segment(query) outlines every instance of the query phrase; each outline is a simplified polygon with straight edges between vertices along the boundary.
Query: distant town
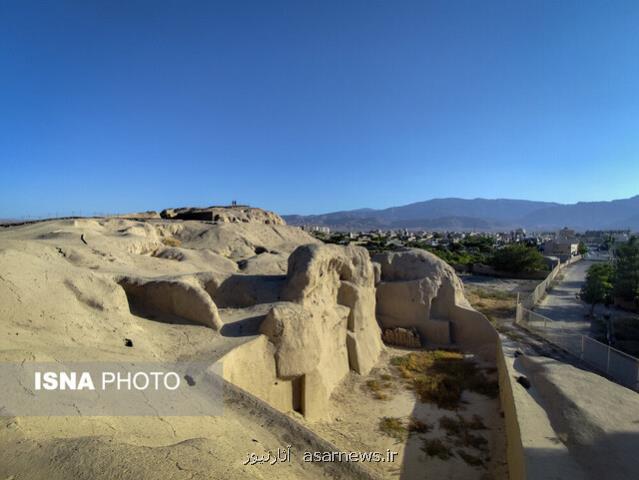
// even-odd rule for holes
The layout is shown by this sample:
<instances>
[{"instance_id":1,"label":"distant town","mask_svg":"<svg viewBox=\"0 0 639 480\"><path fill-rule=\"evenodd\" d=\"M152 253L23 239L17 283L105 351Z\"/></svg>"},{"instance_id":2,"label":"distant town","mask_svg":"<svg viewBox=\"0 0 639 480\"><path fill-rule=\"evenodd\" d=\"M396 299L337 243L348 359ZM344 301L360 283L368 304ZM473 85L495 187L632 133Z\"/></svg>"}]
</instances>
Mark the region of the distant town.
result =
<instances>
[{"instance_id":1,"label":"distant town","mask_svg":"<svg viewBox=\"0 0 639 480\"><path fill-rule=\"evenodd\" d=\"M526 271L550 269L555 265L591 251L608 252L616 244L627 242L632 236L631 230L596 230L581 232L566 228L557 231L537 232L528 232L522 228L504 232L412 231L408 229L375 230L355 232L331 231L329 227L313 225L302 225L301 228L326 243L345 245L351 244L363 246L371 252L376 252L406 248L419 248L429 251L446 261L461 272L488 273L483 267L491 265L513 273L521 273ZM512 253L535 252L539 255L531 255L531 261L524 265L510 264L499 265L500 256L508 252ZM541 258L546 265L541 265Z\"/></svg>"}]
</instances>

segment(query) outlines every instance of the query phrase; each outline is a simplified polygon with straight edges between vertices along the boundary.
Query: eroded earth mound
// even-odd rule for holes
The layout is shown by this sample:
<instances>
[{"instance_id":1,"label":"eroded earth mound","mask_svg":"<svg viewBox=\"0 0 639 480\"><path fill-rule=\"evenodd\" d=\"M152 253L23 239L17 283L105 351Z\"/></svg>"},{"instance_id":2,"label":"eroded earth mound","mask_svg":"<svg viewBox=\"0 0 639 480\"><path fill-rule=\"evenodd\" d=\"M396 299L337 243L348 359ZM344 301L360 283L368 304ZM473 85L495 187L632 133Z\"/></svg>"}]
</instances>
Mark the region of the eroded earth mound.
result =
<instances>
[{"instance_id":1,"label":"eroded earth mound","mask_svg":"<svg viewBox=\"0 0 639 480\"><path fill-rule=\"evenodd\" d=\"M276 412L303 414L309 422L329 417L330 395L349 374L368 375L384 349L380 326L410 328L419 332L425 344L457 344L488 357L496 342L485 319L468 306L455 273L439 259L416 250L382 255L372 261L364 247L323 245L300 229L287 226L278 215L254 208L165 209L161 219L89 218L44 221L0 229L0 352L4 362L127 361L199 361L222 365L224 379L266 403L261 407L244 407L240 402L232 401L221 417L5 417L0 430L0 477L13 475L28 458L33 478L111 478L108 469L122 467L122 451L127 451L138 459L129 471L138 478L156 478L157 466L167 470L166 478L258 478L263 474L242 465L237 453L257 448L274 449L288 443L309 450L318 440ZM339 475L330 466L306 465L298 460L288 467L271 470L270 478L319 478ZM79 470L73 452L83 449L88 467ZM97 464L110 466L100 474Z\"/></svg>"}]
</instances>

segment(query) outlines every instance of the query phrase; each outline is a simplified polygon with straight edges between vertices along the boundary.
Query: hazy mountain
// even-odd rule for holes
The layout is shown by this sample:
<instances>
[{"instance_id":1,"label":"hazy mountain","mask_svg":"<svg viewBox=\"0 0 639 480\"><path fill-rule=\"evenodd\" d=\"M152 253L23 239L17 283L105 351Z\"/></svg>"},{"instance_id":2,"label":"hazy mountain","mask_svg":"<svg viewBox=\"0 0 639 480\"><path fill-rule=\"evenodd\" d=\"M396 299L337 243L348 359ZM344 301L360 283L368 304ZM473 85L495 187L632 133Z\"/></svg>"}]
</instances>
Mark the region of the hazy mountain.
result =
<instances>
[{"instance_id":1,"label":"hazy mountain","mask_svg":"<svg viewBox=\"0 0 639 480\"><path fill-rule=\"evenodd\" d=\"M616 200L605 202L580 202L569 205L560 205L531 212L521 220L526 225L537 226L541 227L548 226L566 225L580 230L598 228L624 228L639 229L639 195L628 199Z\"/></svg>"},{"instance_id":2,"label":"hazy mountain","mask_svg":"<svg viewBox=\"0 0 639 480\"><path fill-rule=\"evenodd\" d=\"M283 216L289 224L298 225L307 224L325 226L338 230L364 230L382 228L438 229L459 230L500 230L521 227L529 229L554 229L566 226L580 230L592 229L625 228L639 230L639 195L628 199L603 202L582 202L571 204L505 199L463 199L455 198L435 199L387 209L363 209L305 216L295 215Z\"/></svg>"}]
</instances>

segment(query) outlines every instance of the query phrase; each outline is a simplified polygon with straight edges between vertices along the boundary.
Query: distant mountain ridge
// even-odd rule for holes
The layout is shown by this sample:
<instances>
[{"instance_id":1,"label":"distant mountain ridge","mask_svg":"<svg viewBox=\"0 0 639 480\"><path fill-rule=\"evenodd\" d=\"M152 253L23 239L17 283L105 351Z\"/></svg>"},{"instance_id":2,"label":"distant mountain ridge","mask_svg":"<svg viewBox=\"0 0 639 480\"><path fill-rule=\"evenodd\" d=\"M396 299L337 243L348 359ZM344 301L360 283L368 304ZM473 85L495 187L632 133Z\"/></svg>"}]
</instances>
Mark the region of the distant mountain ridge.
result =
<instances>
[{"instance_id":1,"label":"distant mountain ridge","mask_svg":"<svg viewBox=\"0 0 639 480\"><path fill-rule=\"evenodd\" d=\"M399 228L434 230L470 230L487 231L502 230L520 227L532 230L551 230L566 226L578 230L601 229L624 229L639 230L639 195L626 199L597 202L580 202L573 204L506 199L472 199L450 198L434 199L402 206L376 210L368 208L315 215L287 215L283 216L287 223L294 225L309 225L326 226L336 230L361 230Z\"/></svg>"}]
</instances>

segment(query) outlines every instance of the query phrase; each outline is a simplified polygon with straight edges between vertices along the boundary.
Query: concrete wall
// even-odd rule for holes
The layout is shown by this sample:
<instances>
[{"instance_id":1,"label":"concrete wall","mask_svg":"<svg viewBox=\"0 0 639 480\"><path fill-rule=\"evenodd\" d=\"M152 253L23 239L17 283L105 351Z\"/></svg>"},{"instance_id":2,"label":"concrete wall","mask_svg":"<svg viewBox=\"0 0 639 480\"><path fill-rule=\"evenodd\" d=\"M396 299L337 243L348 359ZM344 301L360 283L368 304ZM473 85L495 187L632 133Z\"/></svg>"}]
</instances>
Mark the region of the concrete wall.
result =
<instances>
[{"instance_id":1,"label":"concrete wall","mask_svg":"<svg viewBox=\"0 0 639 480\"><path fill-rule=\"evenodd\" d=\"M504 415L505 429L506 434L507 458L510 480L522 480L526 479L525 465L525 457L522 442L521 434L513 390L513 386L514 376L506 361L501 340L498 341L496 356L499 379L500 397L501 407Z\"/></svg>"},{"instance_id":2,"label":"concrete wall","mask_svg":"<svg viewBox=\"0 0 639 480\"><path fill-rule=\"evenodd\" d=\"M558 264L534 290L529 296L519 300L524 307L529 309L534 307L544 296L549 288L552 282L563 269L569 265L578 261L583 257L580 256L575 256L563 263Z\"/></svg>"}]
</instances>

